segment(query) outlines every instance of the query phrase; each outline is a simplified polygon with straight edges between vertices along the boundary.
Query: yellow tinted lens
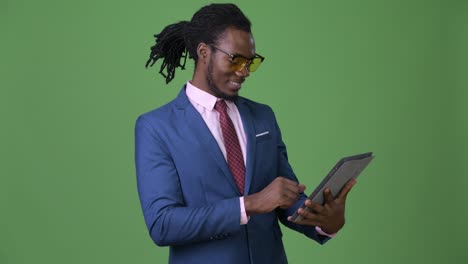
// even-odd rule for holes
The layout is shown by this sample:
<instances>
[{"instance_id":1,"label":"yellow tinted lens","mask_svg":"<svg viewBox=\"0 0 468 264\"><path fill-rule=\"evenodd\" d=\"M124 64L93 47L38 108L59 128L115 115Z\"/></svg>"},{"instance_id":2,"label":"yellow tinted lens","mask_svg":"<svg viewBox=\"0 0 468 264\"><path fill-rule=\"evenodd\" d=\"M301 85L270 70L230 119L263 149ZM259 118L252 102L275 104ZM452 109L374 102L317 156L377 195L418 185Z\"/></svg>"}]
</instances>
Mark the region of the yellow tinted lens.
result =
<instances>
[{"instance_id":1,"label":"yellow tinted lens","mask_svg":"<svg viewBox=\"0 0 468 264\"><path fill-rule=\"evenodd\" d=\"M249 71L251 72L255 72L258 68L260 65L262 61L262 59L260 58L254 58L251 62L249 66Z\"/></svg>"},{"instance_id":2,"label":"yellow tinted lens","mask_svg":"<svg viewBox=\"0 0 468 264\"><path fill-rule=\"evenodd\" d=\"M236 57L231 61L232 63L232 68L234 71L238 71L242 70L245 65L246 65L247 61L245 58L241 57Z\"/></svg>"}]
</instances>

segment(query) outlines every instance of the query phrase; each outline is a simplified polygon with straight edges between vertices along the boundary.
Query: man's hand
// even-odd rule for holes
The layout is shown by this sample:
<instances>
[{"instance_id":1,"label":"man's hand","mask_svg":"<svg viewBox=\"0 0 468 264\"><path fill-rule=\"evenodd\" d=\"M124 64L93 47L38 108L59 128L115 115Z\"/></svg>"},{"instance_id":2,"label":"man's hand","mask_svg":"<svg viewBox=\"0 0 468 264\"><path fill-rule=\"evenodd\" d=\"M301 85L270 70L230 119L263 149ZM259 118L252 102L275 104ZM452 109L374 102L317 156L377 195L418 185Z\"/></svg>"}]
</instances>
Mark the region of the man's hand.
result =
<instances>
[{"instance_id":1,"label":"man's hand","mask_svg":"<svg viewBox=\"0 0 468 264\"><path fill-rule=\"evenodd\" d=\"M277 177L266 187L261 191L257 193L244 197L244 204L246 211L247 215L257 214L264 213L268 213L274 210L278 207L284 209L289 207L295 203L298 199L300 194L305 190L305 186L296 182L283 177Z\"/></svg>"},{"instance_id":2,"label":"man's hand","mask_svg":"<svg viewBox=\"0 0 468 264\"><path fill-rule=\"evenodd\" d=\"M322 206L307 199L305 204L312 212L308 212L300 207L298 210L298 214L302 216L303 220L294 222L298 224L305 225L319 226L325 233L332 234L338 232L342 228L345 223L345 206L347 195L356 182L353 178L343 187L336 199L334 199L330 190L326 189L324 192L325 204ZM292 219L288 216L288 220Z\"/></svg>"}]
</instances>

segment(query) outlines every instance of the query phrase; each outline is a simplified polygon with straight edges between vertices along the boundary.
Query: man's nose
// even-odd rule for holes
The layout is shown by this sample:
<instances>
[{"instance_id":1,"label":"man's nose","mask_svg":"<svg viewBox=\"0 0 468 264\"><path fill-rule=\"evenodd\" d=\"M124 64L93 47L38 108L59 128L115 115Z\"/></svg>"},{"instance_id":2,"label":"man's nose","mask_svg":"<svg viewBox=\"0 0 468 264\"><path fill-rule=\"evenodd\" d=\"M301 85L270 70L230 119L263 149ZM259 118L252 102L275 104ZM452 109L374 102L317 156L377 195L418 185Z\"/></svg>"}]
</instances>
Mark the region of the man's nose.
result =
<instances>
[{"instance_id":1,"label":"man's nose","mask_svg":"<svg viewBox=\"0 0 468 264\"><path fill-rule=\"evenodd\" d=\"M250 70L249 72L248 68L246 64L240 71L236 71L236 73L237 75L245 78L249 77L250 73Z\"/></svg>"}]
</instances>

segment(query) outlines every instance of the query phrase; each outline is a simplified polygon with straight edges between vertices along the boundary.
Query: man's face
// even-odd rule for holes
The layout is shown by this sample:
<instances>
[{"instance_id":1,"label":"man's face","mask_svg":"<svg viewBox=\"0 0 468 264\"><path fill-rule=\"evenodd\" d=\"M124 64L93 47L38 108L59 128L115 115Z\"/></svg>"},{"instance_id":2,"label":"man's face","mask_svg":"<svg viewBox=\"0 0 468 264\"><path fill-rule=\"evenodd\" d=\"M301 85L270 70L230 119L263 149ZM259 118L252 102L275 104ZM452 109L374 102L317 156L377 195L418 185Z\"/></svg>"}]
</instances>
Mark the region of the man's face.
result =
<instances>
[{"instance_id":1,"label":"man's face","mask_svg":"<svg viewBox=\"0 0 468 264\"><path fill-rule=\"evenodd\" d=\"M233 100L237 97L242 84L249 75L248 67L244 67L241 71L234 71L232 68L231 58L226 54L212 47L212 53L208 65L206 80L211 93L216 96L228 100ZM215 46L233 55L241 55L247 58L251 58L255 56L255 44L252 34L244 31L233 28L227 28L218 41Z\"/></svg>"}]
</instances>

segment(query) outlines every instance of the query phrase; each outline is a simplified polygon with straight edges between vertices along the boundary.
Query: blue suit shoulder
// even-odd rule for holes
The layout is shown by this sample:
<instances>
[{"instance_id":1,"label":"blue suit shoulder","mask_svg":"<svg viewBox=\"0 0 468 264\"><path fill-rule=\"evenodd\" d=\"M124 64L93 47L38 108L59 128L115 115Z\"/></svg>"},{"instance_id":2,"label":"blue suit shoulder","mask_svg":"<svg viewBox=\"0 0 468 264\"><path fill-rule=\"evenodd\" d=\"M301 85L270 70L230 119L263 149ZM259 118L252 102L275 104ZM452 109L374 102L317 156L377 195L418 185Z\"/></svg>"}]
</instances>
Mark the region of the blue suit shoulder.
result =
<instances>
[{"instance_id":1,"label":"blue suit shoulder","mask_svg":"<svg viewBox=\"0 0 468 264\"><path fill-rule=\"evenodd\" d=\"M175 99L163 105L148 111L141 114L140 114L138 118L151 119L157 119L166 118L173 112L173 108L175 101Z\"/></svg>"},{"instance_id":2,"label":"blue suit shoulder","mask_svg":"<svg viewBox=\"0 0 468 264\"><path fill-rule=\"evenodd\" d=\"M143 123L152 127L156 127L170 123L174 119L175 113L175 109L177 98L176 98L166 104L151 110L143 113L139 115L137 119L136 124Z\"/></svg>"}]
</instances>

